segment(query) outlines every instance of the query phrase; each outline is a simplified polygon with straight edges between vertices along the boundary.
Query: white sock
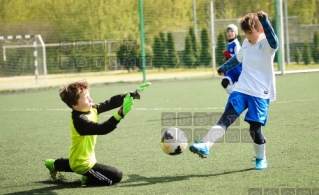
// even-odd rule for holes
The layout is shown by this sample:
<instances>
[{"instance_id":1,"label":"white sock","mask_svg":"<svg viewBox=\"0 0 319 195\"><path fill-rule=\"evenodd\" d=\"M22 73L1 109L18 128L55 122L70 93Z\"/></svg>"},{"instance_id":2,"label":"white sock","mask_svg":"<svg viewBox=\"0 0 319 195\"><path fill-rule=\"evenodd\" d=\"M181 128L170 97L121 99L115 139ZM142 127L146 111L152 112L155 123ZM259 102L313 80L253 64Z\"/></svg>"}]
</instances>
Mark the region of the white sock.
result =
<instances>
[{"instance_id":1,"label":"white sock","mask_svg":"<svg viewBox=\"0 0 319 195\"><path fill-rule=\"evenodd\" d=\"M255 149L255 154L256 158L261 159L266 159L266 143L262 144L258 145L260 144L253 143L254 151Z\"/></svg>"},{"instance_id":2,"label":"white sock","mask_svg":"<svg viewBox=\"0 0 319 195\"><path fill-rule=\"evenodd\" d=\"M219 125L216 125L212 126L208 133L206 135L203 140L204 144L205 142L207 146L209 149L213 146L213 144L224 136L225 132L225 130L226 128Z\"/></svg>"},{"instance_id":3,"label":"white sock","mask_svg":"<svg viewBox=\"0 0 319 195\"><path fill-rule=\"evenodd\" d=\"M231 94L233 90L233 87L230 83L225 89L228 94Z\"/></svg>"}]
</instances>

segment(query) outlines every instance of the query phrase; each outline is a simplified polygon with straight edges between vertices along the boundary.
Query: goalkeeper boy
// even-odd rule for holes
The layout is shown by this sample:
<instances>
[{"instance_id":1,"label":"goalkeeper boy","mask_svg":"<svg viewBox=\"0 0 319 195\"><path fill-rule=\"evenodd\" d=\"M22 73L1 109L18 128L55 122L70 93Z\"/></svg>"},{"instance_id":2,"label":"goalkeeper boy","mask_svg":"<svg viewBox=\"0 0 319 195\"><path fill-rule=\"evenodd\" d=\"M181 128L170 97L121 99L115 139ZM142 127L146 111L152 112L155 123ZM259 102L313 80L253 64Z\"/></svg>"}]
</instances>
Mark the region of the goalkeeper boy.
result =
<instances>
[{"instance_id":1,"label":"goalkeeper boy","mask_svg":"<svg viewBox=\"0 0 319 195\"><path fill-rule=\"evenodd\" d=\"M96 142L97 135L104 135L109 133L116 129L117 125L132 108L133 103L133 99L140 99L140 92L150 85L150 83L145 83L133 92L129 92L125 94L116 95L112 97L104 102L95 105L89 93L89 87L87 81L77 81L61 87L59 92L62 100L66 105L72 109L71 122L71 146L69 150L69 158L51 159L47 159L45 162L45 166L49 169L52 180L59 180L60 172L73 172L82 175L82 183L88 184L109 186L120 182L122 178L122 171L112 166L97 163L94 150ZM97 123L99 114L116 108L120 107L109 119L101 123Z\"/></svg>"}]
</instances>

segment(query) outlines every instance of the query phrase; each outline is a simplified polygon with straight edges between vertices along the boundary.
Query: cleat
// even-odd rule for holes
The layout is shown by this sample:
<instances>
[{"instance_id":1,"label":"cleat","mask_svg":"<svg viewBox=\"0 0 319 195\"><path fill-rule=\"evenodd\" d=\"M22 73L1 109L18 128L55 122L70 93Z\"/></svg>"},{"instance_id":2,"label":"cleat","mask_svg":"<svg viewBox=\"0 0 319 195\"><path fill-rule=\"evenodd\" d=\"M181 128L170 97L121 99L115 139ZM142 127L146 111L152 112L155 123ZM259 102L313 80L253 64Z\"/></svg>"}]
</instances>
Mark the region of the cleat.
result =
<instances>
[{"instance_id":1,"label":"cleat","mask_svg":"<svg viewBox=\"0 0 319 195\"><path fill-rule=\"evenodd\" d=\"M195 143L190 145L189 147L190 151L194 153L199 155L199 157L203 158L207 158L209 156L209 152L210 153L208 148L205 143L201 142L199 142L195 141Z\"/></svg>"},{"instance_id":2,"label":"cleat","mask_svg":"<svg viewBox=\"0 0 319 195\"><path fill-rule=\"evenodd\" d=\"M51 175L52 180L57 181L59 179L60 173L61 172L59 172L54 169L54 164L55 160L51 159L47 159L46 161L45 159L45 164L46 168L48 168L50 172L50 177Z\"/></svg>"},{"instance_id":3,"label":"cleat","mask_svg":"<svg viewBox=\"0 0 319 195\"><path fill-rule=\"evenodd\" d=\"M267 160L261 159L257 159L256 157L256 163L255 170L265 170L267 168L267 164L268 164Z\"/></svg>"},{"instance_id":4,"label":"cleat","mask_svg":"<svg viewBox=\"0 0 319 195\"><path fill-rule=\"evenodd\" d=\"M88 177L83 175L81 178L81 186L84 187L87 185Z\"/></svg>"}]
</instances>

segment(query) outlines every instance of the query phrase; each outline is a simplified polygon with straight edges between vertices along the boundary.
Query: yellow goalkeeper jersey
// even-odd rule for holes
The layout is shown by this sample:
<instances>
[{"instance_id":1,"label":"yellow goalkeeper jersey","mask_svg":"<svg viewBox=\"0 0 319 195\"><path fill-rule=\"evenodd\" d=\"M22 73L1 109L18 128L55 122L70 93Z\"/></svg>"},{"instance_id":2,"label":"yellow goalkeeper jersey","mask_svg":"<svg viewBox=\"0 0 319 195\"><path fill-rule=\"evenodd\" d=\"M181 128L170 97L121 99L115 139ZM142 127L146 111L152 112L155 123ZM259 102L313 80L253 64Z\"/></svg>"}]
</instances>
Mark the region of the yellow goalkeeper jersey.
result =
<instances>
[{"instance_id":1,"label":"yellow goalkeeper jersey","mask_svg":"<svg viewBox=\"0 0 319 195\"><path fill-rule=\"evenodd\" d=\"M69 150L69 162L71 169L75 172L79 174L84 174L90 170L94 166L97 161L95 155L95 148L97 137L97 135L104 135L109 133L116 129L118 122L112 115L108 120L98 124L98 115L103 112L119 107L123 104L124 94L114 96L102 103L93 105L90 111L86 112L81 112L74 110L72 112L71 123L70 121L71 131L70 135L71 137L71 146Z\"/></svg>"}]
</instances>

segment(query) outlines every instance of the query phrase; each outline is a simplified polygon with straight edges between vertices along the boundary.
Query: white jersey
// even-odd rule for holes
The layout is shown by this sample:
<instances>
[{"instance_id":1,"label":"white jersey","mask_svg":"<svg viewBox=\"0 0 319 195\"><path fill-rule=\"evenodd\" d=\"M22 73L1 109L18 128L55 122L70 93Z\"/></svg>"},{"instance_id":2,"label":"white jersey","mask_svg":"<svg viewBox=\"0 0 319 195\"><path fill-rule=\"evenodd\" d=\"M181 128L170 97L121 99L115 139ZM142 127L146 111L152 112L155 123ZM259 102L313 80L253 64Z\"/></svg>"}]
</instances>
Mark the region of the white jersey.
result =
<instances>
[{"instance_id":1,"label":"white jersey","mask_svg":"<svg viewBox=\"0 0 319 195\"><path fill-rule=\"evenodd\" d=\"M242 63L243 70L242 71L234 91L240 92L249 95L260 98L269 99L272 101L276 100L276 91L275 76L273 62L275 54L276 49L271 48L265 36L252 46L247 39L247 37L244 41L242 47L237 56L237 60Z\"/></svg>"}]
</instances>

